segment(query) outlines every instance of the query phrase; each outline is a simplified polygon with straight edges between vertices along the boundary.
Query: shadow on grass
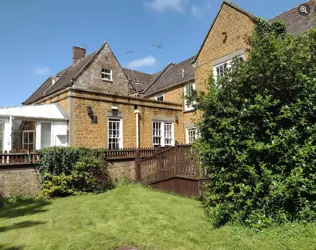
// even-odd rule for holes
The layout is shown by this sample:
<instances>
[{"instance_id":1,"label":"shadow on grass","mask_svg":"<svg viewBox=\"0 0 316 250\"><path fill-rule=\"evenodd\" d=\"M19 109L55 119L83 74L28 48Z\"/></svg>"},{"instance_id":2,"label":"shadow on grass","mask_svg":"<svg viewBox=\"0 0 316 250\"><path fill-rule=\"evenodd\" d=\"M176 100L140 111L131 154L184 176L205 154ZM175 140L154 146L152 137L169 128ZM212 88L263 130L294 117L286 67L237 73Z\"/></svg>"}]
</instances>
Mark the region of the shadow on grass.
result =
<instances>
[{"instance_id":1,"label":"shadow on grass","mask_svg":"<svg viewBox=\"0 0 316 250\"><path fill-rule=\"evenodd\" d=\"M5 245L0 244L0 249L3 250L21 250L25 248L21 246L13 246L7 247L9 246Z\"/></svg>"},{"instance_id":2,"label":"shadow on grass","mask_svg":"<svg viewBox=\"0 0 316 250\"><path fill-rule=\"evenodd\" d=\"M21 229L34 226L39 225L45 224L47 222L37 221L22 221L24 222L15 223L9 226L1 227L0 228L0 233L3 232L11 230L20 229ZM0 249L2 249L1 247Z\"/></svg>"},{"instance_id":3,"label":"shadow on grass","mask_svg":"<svg viewBox=\"0 0 316 250\"><path fill-rule=\"evenodd\" d=\"M26 198L20 198L17 200L12 204L7 205L1 208L0 213L0 218L12 218L22 216L31 215L47 211L48 210L43 207L50 205L51 201L46 200L42 199Z\"/></svg>"}]
</instances>

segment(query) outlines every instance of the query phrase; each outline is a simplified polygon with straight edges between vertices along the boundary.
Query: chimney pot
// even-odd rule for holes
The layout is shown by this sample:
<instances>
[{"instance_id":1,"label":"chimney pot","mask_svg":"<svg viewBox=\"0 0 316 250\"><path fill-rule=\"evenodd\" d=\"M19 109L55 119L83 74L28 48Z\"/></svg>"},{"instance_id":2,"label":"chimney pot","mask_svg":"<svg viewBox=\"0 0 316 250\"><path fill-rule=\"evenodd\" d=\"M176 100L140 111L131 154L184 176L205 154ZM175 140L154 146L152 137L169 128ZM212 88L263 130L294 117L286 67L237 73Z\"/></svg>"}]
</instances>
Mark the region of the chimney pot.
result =
<instances>
[{"instance_id":1,"label":"chimney pot","mask_svg":"<svg viewBox=\"0 0 316 250\"><path fill-rule=\"evenodd\" d=\"M86 56L86 49L79 47L75 46L71 49L73 49L73 64L77 63L78 61Z\"/></svg>"}]
</instances>

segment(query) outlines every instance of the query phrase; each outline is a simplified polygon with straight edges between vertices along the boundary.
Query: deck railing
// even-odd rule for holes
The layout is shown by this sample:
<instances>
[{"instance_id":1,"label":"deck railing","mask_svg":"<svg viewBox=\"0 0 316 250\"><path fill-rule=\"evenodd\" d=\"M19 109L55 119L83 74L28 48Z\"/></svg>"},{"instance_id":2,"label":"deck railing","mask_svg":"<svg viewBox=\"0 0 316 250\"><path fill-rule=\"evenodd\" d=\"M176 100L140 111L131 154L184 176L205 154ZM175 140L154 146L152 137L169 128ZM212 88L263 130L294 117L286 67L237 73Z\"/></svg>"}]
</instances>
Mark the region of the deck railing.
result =
<instances>
[{"instance_id":1,"label":"deck railing","mask_svg":"<svg viewBox=\"0 0 316 250\"><path fill-rule=\"evenodd\" d=\"M138 150L139 157L142 159L150 156L162 150L162 148L138 148L140 149L132 148L124 148L126 149L114 150L105 150L105 158L108 160L112 160L116 161L121 160L135 160L136 158L136 150ZM6 152L0 152L0 165L10 165L29 164L33 164L37 162L38 161L38 157L36 153L29 153L25 152L21 153L12 152L8 152L4 151Z\"/></svg>"},{"instance_id":2,"label":"deck railing","mask_svg":"<svg viewBox=\"0 0 316 250\"><path fill-rule=\"evenodd\" d=\"M0 166L1 164L10 165L31 164L36 163L38 159L38 157L36 153L11 153L3 152L5 153L0 153Z\"/></svg>"}]
</instances>

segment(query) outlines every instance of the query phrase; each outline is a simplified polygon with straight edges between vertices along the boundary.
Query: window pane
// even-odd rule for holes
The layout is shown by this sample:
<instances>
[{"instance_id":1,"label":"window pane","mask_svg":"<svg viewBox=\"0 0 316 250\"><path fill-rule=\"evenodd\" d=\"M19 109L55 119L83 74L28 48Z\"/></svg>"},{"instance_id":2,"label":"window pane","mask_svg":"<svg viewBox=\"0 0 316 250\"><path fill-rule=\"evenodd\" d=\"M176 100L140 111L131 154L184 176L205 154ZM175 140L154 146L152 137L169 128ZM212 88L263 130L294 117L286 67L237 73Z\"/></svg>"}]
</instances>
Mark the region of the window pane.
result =
<instances>
[{"instance_id":1,"label":"window pane","mask_svg":"<svg viewBox=\"0 0 316 250\"><path fill-rule=\"evenodd\" d=\"M108 134L109 138L108 139L108 148L111 149L119 149L120 147L120 140L121 142L120 134L121 136L120 130L120 126L121 120L119 119L109 119L109 125Z\"/></svg>"},{"instance_id":2,"label":"window pane","mask_svg":"<svg viewBox=\"0 0 316 250\"><path fill-rule=\"evenodd\" d=\"M153 145L157 145L155 146L161 145L161 122L153 122Z\"/></svg>"}]
</instances>

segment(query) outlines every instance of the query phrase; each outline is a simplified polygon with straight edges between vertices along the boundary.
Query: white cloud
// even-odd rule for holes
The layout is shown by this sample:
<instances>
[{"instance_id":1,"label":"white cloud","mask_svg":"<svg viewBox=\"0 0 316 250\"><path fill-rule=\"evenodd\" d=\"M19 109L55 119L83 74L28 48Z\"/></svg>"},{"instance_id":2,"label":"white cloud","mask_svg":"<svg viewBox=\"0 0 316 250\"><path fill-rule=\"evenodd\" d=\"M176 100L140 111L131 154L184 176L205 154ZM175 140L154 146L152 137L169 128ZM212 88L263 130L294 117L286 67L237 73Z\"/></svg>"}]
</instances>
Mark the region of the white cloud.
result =
<instances>
[{"instance_id":1,"label":"white cloud","mask_svg":"<svg viewBox=\"0 0 316 250\"><path fill-rule=\"evenodd\" d=\"M128 68L133 69L144 67L154 66L156 63L156 59L152 56L148 56L146 57L134 60L128 63Z\"/></svg>"},{"instance_id":2,"label":"white cloud","mask_svg":"<svg viewBox=\"0 0 316 250\"><path fill-rule=\"evenodd\" d=\"M178 12L183 12L185 8L185 3L188 1L186 0L152 0L149 2L147 2L147 5L152 9L156 11L161 13L167 10L174 10Z\"/></svg>"},{"instance_id":3,"label":"white cloud","mask_svg":"<svg viewBox=\"0 0 316 250\"><path fill-rule=\"evenodd\" d=\"M191 14L195 17L199 19L202 18L202 12L198 6L194 5L191 7Z\"/></svg>"},{"instance_id":4,"label":"white cloud","mask_svg":"<svg viewBox=\"0 0 316 250\"><path fill-rule=\"evenodd\" d=\"M33 73L36 75L49 75L51 72L50 68L43 66L35 66L33 69Z\"/></svg>"}]
</instances>

